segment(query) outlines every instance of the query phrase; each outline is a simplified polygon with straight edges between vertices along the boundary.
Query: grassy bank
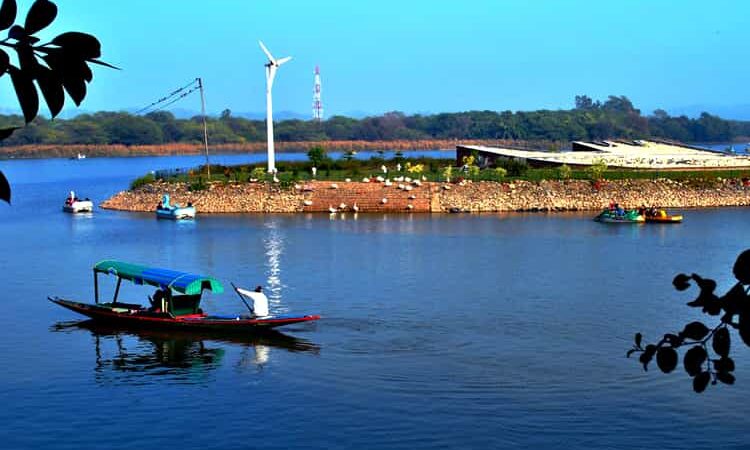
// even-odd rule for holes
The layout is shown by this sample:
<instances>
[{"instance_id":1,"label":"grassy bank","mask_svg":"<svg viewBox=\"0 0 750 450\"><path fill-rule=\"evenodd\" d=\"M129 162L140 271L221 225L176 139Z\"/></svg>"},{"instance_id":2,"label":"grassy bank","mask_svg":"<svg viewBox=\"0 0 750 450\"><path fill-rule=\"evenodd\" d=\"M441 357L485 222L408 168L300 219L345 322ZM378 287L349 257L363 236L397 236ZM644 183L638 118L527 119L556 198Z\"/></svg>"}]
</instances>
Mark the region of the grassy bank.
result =
<instances>
[{"instance_id":1,"label":"grassy bank","mask_svg":"<svg viewBox=\"0 0 750 450\"><path fill-rule=\"evenodd\" d=\"M317 163L315 177L312 172L313 163L309 161L291 162L279 162L277 166L278 172L276 176L282 186L314 179L321 181L342 181L348 179L355 181L379 176L392 179L402 177L440 182L459 182L463 180L500 182L556 180L616 180L643 179L647 180L666 179L703 184L720 179L750 179L750 170L650 171L628 170L608 170L603 167L573 170L565 166L557 168L531 168L521 162L504 160L499 167L482 169L471 164L463 167L455 167L455 159L416 158L402 156L389 159L374 157L368 160L354 160L351 156L336 160L326 159ZM273 181L273 176L266 174L266 164L228 166L211 165L211 182L244 182ZM132 189L159 179L167 182L185 182L194 190L204 189L208 180L206 166L201 166L187 172L178 172L149 174L134 181L131 185ZM382 169L383 165L388 169L386 174Z\"/></svg>"}]
</instances>

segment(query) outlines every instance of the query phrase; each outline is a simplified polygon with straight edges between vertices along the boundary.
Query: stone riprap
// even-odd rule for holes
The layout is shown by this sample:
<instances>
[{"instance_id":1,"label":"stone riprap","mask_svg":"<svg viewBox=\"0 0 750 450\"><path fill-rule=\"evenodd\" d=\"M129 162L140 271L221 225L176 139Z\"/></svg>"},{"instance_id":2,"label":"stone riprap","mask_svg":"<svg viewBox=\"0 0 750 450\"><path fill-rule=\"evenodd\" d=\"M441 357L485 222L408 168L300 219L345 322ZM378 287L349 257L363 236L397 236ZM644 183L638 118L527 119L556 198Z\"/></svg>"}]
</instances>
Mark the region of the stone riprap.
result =
<instances>
[{"instance_id":1,"label":"stone riprap","mask_svg":"<svg viewBox=\"0 0 750 450\"><path fill-rule=\"evenodd\" d=\"M493 182L465 182L461 183L411 182L332 182L326 181L304 182L288 187L267 183L213 183L205 190L189 191L186 184L156 182L131 191L120 192L100 205L104 208L129 211L152 212L164 193L169 194L173 203L185 204L190 201L200 213L278 213L343 211L376 212L443 212L456 211L477 212L598 210L615 201L626 207L645 205L680 208L750 205L750 188L740 180L699 180L679 181L661 179L657 180L620 180L595 183L587 181L543 181L539 182L519 181L505 183Z\"/></svg>"}]
</instances>

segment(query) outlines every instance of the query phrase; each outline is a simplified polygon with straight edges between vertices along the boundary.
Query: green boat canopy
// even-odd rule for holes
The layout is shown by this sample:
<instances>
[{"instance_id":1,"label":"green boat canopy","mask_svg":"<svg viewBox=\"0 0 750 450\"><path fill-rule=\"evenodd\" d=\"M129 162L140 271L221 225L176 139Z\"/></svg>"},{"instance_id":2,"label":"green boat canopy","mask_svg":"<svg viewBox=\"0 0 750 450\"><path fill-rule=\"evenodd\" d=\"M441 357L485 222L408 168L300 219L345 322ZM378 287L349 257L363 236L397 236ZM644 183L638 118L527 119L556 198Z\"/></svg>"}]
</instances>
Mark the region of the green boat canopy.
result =
<instances>
[{"instance_id":1,"label":"green boat canopy","mask_svg":"<svg viewBox=\"0 0 750 450\"><path fill-rule=\"evenodd\" d=\"M170 270L150 267L113 260L104 260L94 265L94 272L113 275L119 278L128 280L138 285L146 284L165 289L170 289L188 295L198 295L205 289L219 294L224 291L222 284L215 278Z\"/></svg>"}]
</instances>

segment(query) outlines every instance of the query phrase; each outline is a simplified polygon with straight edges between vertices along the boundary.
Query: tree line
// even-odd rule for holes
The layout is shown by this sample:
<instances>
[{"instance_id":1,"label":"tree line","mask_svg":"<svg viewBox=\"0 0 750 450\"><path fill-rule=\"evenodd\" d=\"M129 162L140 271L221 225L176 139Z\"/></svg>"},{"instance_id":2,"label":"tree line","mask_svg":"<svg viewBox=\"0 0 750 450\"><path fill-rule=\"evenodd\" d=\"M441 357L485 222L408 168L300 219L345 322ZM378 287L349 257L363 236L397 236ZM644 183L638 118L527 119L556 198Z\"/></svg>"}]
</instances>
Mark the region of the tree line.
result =
<instances>
[{"instance_id":1,"label":"tree line","mask_svg":"<svg viewBox=\"0 0 750 450\"><path fill-rule=\"evenodd\" d=\"M584 95L575 97L575 107L569 110L507 111L475 111L426 115L395 112L359 119L335 115L324 121L284 120L276 123L276 140L289 142L358 140L369 141L444 139L497 139L562 141L581 140L661 138L689 142L724 142L748 138L750 134L750 121L726 120L705 112L695 119L684 116L673 117L663 110L656 110L650 115L643 115L626 96L610 96L604 103ZM201 116L179 120L171 112L159 111L140 116L124 112L101 112L80 115L67 120L38 117L23 129L17 131L1 144L7 146L46 144L145 145L175 143L200 143L203 139ZM233 116L230 110L224 110L220 116L208 118L209 138L211 144L237 144L266 141L264 120L253 120ZM0 128L9 128L24 122L22 116L0 115Z\"/></svg>"}]
</instances>

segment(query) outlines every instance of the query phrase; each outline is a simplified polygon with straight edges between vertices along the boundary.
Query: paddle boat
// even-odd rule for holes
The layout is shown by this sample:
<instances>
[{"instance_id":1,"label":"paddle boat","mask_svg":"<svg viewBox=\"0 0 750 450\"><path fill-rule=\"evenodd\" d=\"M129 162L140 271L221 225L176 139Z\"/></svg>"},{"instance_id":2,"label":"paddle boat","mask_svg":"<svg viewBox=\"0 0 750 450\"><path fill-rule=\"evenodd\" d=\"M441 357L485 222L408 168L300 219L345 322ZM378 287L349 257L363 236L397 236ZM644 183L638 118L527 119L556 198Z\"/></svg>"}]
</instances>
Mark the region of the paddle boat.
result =
<instances>
[{"instance_id":1,"label":"paddle boat","mask_svg":"<svg viewBox=\"0 0 750 450\"><path fill-rule=\"evenodd\" d=\"M77 198L74 191L70 191L70 195L66 199L62 208L63 212L76 213L93 212L93 202L89 198L81 199Z\"/></svg>"},{"instance_id":2,"label":"paddle boat","mask_svg":"<svg viewBox=\"0 0 750 450\"><path fill-rule=\"evenodd\" d=\"M161 202L157 205L156 212L157 219L181 220L188 219L194 219L196 213L195 206L194 208L190 202L187 206L183 207L178 204L170 205L170 198L168 194L164 194Z\"/></svg>"},{"instance_id":3,"label":"paddle boat","mask_svg":"<svg viewBox=\"0 0 750 450\"><path fill-rule=\"evenodd\" d=\"M622 211L618 212L617 210L606 209L598 215L593 220L604 223L641 223L645 222L644 216L640 214L636 210Z\"/></svg>"},{"instance_id":4,"label":"paddle boat","mask_svg":"<svg viewBox=\"0 0 750 450\"><path fill-rule=\"evenodd\" d=\"M641 213L644 215L646 223L681 223L683 219L683 215L670 215L663 209L648 208Z\"/></svg>"},{"instance_id":5,"label":"paddle boat","mask_svg":"<svg viewBox=\"0 0 750 450\"><path fill-rule=\"evenodd\" d=\"M94 303L83 303L56 297L47 297L52 302L97 321L130 327L153 329L167 329L185 331L218 332L248 332L264 330L286 325L319 320L320 315L308 315L300 316L271 314L268 310L258 311L263 315L249 314L227 315L208 315L199 307L204 290L218 295L225 291L222 285L216 278L171 270L150 267L114 260L105 260L98 263L93 267L94 279ZM150 306L120 301L119 294L123 279L137 285L149 285L157 288L153 297L149 296ZM108 302L99 302L99 274L114 276L117 280L112 300ZM243 303L250 309L243 297Z\"/></svg>"}]
</instances>

